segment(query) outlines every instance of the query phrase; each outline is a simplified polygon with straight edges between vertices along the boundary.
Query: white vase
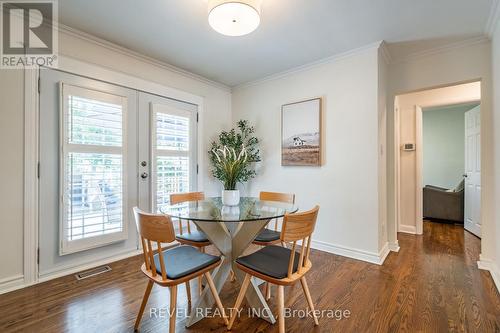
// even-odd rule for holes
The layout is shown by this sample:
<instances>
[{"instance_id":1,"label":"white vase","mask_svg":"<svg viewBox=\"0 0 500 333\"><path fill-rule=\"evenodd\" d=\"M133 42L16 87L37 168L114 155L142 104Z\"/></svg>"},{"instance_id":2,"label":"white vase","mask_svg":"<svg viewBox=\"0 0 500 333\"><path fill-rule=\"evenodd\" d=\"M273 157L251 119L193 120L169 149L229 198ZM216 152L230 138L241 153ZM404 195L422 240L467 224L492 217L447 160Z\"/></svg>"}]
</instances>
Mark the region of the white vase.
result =
<instances>
[{"instance_id":1,"label":"white vase","mask_svg":"<svg viewBox=\"0 0 500 333\"><path fill-rule=\"evenodd\" d=\"M223 205L228 206L235 206L239 205L240 199L240 195L239 190L223 190L222 193L222 201Z\"/></svg>"}]
</instances>

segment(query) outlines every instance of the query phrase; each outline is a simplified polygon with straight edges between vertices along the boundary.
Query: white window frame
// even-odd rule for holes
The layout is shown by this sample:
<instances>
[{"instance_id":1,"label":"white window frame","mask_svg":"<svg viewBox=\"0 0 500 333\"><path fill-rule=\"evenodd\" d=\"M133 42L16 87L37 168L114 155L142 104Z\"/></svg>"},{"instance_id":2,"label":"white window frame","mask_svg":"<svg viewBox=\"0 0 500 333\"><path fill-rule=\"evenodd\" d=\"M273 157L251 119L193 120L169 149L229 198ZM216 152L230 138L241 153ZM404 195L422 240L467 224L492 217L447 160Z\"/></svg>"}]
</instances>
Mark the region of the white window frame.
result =
<instances>
[{"instance_id":1,"label":"white window frame","mask_svg":"<svg viewBox=\"0 0 500 333\"><path fill-rule=\"evenodd\" d=\"M198 187L198 164L197 160L198 154L198 132L197 111L192 111L184 110L167 105L151 102L150 105L150 117L151 121L150 125L151 143L151 207L153 212L157 212L157 167L156 162L157 156L178 156L189 157L190 165L189 185L190 191L196 191ZM186 117L190 119L189 151L183 151L163 149L157 149L157 130L156 126L157 116L158 113L162 113L175 116Z\"/></svg>"},{"instance_id":2,"label":"white window frame","mask_svg":"<svg viewBox=\"0 0 500 333\"><path fill-rule=\"evenodd\" d=\"M127 170L126 164L127 158L127 109L128 101L127 97L122 96L103 91L82 87L61 82L59 83L60 93L60 149L61 153L60 158L59 182L60 186L60 205L59 231L60 239L59 254L64 255L82 251L107 245L116 242L128 239L128 213ZM69 153L87 153L118 154L122 156L122 231L108 234L89 237L76 240L68 241L67 238L68 233L67 222L66 196L64 190L67 186L67 179L66 175L67 161ZM66 126L68 114L68 95L74 95L96 100L117 104L122 106L122 146L108 146L77 144L70 144Z\"/></svg>"}]
</instances>

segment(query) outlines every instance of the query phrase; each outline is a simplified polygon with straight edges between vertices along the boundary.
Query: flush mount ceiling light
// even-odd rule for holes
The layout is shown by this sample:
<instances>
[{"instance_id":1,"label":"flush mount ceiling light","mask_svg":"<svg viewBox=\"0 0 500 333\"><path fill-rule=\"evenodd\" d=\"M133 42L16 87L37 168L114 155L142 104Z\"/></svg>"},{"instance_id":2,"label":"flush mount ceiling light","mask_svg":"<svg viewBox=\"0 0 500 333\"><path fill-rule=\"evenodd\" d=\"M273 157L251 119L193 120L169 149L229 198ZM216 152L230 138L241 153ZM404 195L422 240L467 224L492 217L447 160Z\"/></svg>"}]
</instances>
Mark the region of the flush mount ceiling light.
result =
<instances>
[{"instance_id":1,"label":"flush mount ceiling light","mask_svg":"<svg viewBox=\"0 0 500 333\"><path fill-rule=\"evenodd\" d=\"M248 34L255 30L259 26L260 22L261 0L242 0L238 1L234 0L208 0L208 18L210 26L216 31L227 36L240 36Z\"/></svg>"}]
</instances>

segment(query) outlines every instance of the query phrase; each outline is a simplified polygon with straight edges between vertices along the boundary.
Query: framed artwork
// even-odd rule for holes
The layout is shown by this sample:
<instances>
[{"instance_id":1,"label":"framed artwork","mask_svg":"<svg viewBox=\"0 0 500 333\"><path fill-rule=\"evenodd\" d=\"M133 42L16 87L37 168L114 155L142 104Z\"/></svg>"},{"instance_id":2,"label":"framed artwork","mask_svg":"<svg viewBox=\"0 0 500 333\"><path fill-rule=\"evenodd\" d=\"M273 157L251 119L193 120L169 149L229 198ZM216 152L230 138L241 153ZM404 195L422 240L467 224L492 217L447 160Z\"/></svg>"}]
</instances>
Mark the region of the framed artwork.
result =
<instances>
[{"instance_id":1,"label":"framed artwork","mask_svg":"<svg viewBox=\"0 0 500 333\"><path fill-rule=\"evenodd\" d=\"M283 105L281 110L282 114L282 166L321 166L321 127L322 101L321 97Z\"/></svg>"}]
</instances>

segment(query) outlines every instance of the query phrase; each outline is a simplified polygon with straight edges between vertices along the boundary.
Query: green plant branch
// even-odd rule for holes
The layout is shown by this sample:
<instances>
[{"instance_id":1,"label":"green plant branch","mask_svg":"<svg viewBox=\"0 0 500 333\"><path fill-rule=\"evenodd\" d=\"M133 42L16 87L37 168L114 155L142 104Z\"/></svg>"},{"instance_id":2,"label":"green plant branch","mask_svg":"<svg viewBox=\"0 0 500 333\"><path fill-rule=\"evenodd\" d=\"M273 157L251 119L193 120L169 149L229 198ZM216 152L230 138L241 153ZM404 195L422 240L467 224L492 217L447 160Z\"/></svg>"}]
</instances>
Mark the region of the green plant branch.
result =
<instances>
[{"instance_id":1,"label":"green plant branch","mask_svg":"<svg viewBox=\"0 0 500 333\"><path fill-rule=\"evenodd\" d=\"M256 176L256 172L253 168L253 164L260 161L260 152L258 148L259 141L254 135L255 130L253 126L249 126L248 121L244 120L240 120L237 124L237 129L234 128L229 131L224 131L220 133L217 141L212 142L209 152L209 156L212 166L212 172L213 176L222 182L225 190L235 190L237 183L243 183L248 181Z\"/></svg>"}]
</instances>

